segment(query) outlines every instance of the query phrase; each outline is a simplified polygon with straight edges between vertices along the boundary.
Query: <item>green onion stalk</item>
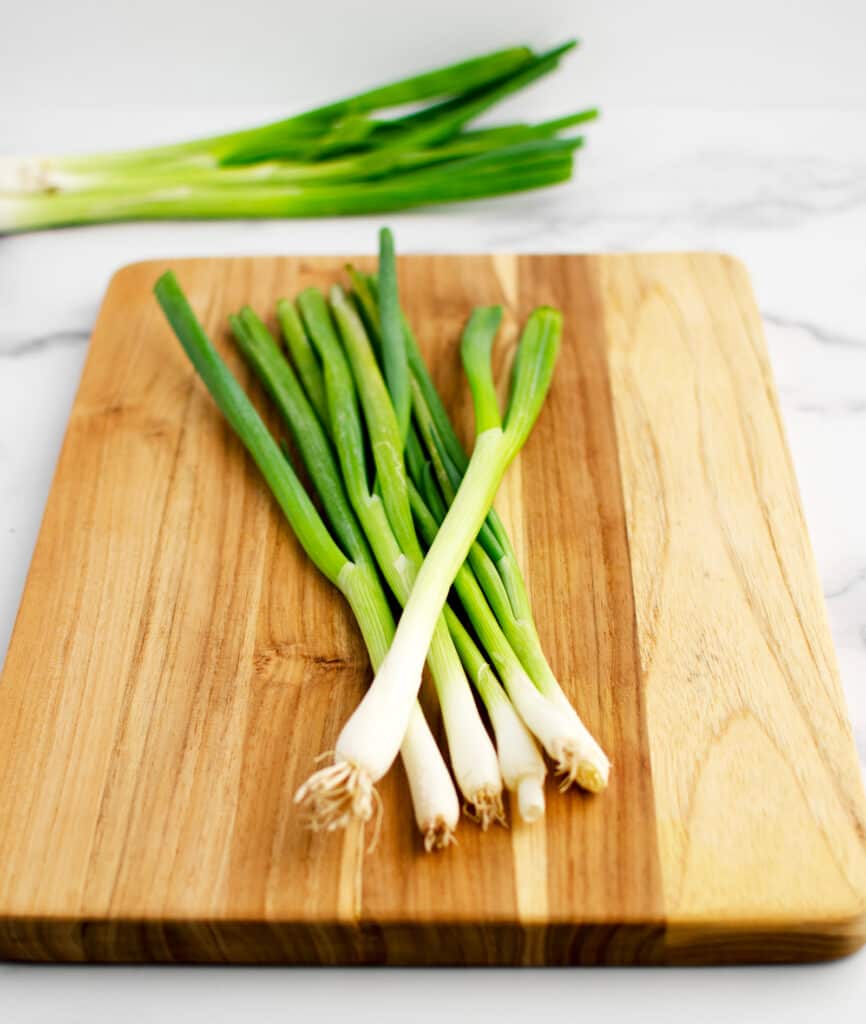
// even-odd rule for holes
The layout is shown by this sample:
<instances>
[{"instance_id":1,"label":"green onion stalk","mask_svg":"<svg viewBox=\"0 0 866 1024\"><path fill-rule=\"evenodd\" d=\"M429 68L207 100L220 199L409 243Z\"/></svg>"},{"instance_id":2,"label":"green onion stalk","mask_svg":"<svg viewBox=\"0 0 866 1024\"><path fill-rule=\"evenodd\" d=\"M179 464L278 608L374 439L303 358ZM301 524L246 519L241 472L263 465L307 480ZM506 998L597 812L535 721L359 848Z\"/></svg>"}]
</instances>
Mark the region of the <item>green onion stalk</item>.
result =
<instances>
[{"instance_id":1,"label":"green onion stalk","mask_svg":"<svg viewBox=\"0 0 866 1024\"><path fill-rule=\"evenodd\" d=\"M395 632L394 620L362 534L345 507L331 505L333 527L340 544L329 532L287 457L282 453L247 396L213 346L193 312L172 271L159 278L154 292L171 326L215 402L259 468L298 539L312 561L346 598L357 620L375 669L384 662ZM451 841L459 816L459 804L449 772L417 701L408 711L407 729L401 740L400 751L408 778L416 820L427 850L442 848ZM330 827L340 827L354 820L367 821L376 815L379 799L364 773L344 764L342 782L326 812ZM330 449L315 430L301 430L301 449L307 465L327 463ZM308 425L318 422L299 389L296 398ZM338 477L331 456L330 471L332 484ZM250 336L241 320L238 329L245 340Z\"/></svg>"},{"instance_id":2,"label":"green onion stalk","mask_svg":"<svg viewBox=\"0 0 866 1024\"><path fill-rule=\"evenodd\" d=\"M148 220L260 219L340 216L395 211L443 202L467 201L535 189L569 181L573 171L573 151L581 144L579 139L531 142L369 182L362 187L354 183L296 185L277 188L256 184L228 188L210 185L172 184L145 191L117 190L20 198L0 194L0 234L62 226Z\"/></svg>"},{"instance_id":3,"label":"green onion stalk","mask_svg":"<svg viewBox=\"0 0 866 1024\"><path fill-rule=\"evenodd\" d=\"M539 413L550 384L561 338L562 318L558 311L542 306L531 315L524 330L517 354L511 397L504 422L494 416L487 381L492 381L489 346L475 330L465 332L462 348L464 366L470 381L478 428L475 446L465 475L414 580L389 651L372 684L339 735L335 750L335 764L310 778L310 790L327 783L324 772L340 767L346 778L345 788L358 785L365 789L383 776L395 758L420 686L425 655L438 628L449 590L484 522L504 472L525 442ZM352 311L360 327L361 322L338 288L332 295L339 321ZM361 357L352 351L356 329L342 333L353 362ZM385 450L395 468L404 464L392 441ZM372 379L372 371L365 366L362 374ZM392 410L390 401L375 406ZM371 435L374 451L379 440ZM327 379L329 362L323 359Z\"/></svg>"},{"instance_id":4,"label":"green onion stalk","mask_svg":"<svg viewBox=\"0 0 866 1024\"><path fill-rule=\"evenodd\" d=\"M518 814L524 822L531 823L541 818L545 810L544 783L546 772L545 763L533 738L477 644L450 605L446 603L444 615L461 660L484 705L494 732L501 773L506 786L516 801ZM417 495L413 495L413 510Z\"/></svg>"},{"instance_id":5,"label":"green onion stalk","mask_svg":"<svg viewBox=\"0 0 866 1024\"><path fill-rule=\"evenodd\" d=\"M542 815L544 807L543 783L546 772L543 760L533 740L482 654L453 610L446 603L444 615L459 655L484 704L493 727L502 775L508 789L517 796L519 813L524 820L533 821ZM400 306L393 236L388 227L380 231L380 248L377 315L370 335L378 340L378 353L385 381L375 372L375 358L371 346L365 342L365 355L372 368L358 378L362 391L368 393L368 405L375 409L391 398L399 429L390 436L396 446L399 442L409 475L418 467L419 443L411 419L411 382ZM408 502L419 525L424 542L429 545L433 539L418 519L420 496L404 474L400 480L402 497ZM467 607L470 619L474 623L478 609ZM458 578L462 572L472 570L461 567Z\"/></svg>"},{"instance_id":6,"label":"green onion stalk","mask_svg":"<svg viewBox=\"0 0 866 1024\"><path fill-rule=\"evenodd\" d=\"M349 499L388 586L402 605L408 602L424 558L415 533L406 484L399 424L358 314L337 285L331 290L330 307L317 289L307 289L298 296L299 313L321 363L330 429ZM477 709L468 680L444 619L437 613L421 653L421 667L427 659L441 708L452 768L473 817L483 826L503 820L502 783L496 752ZM365 740L367 751L361 758L343 758L338 744L334 763L313 774L297 795L322 819L319 806L326 808L354 779L363 778L362 788L376 784L394 759L379 759L376 753L383 737L386 747L393 727L387 715L381 721L372 721ZM365 415L376 485L371 486L359 397ZM346 775L346 765L351 765L353 776Z\"/></svg>"},{"instance_id":7,"label":"green onion stalk","mask_svg":"<svg viewBox=\"0 0 866 1024\"><path fill-rule=\"evenodd\" d=\"M356 561L375 567L370 548L353 510L324 428L296 375L267 328L250 308L230 320L233 331L243 353L273 399L288 425L332 525L353 553ZM435 643L430 655L430 668L440 696L444 721L458 781L478 820L484 825L501 816L501 785L497 772L480 772L472 757L476 748L470 743L477 731L476 714L463 721L466 710L466 695L459 690L459 673L455 673L453 659L444 658ZM324 785L321 791L303 787L297 799L310 802L313 820L327 828L328 787ZM402 569L404 556L396 551L396 543L387 524L366 514L364 520L379 527L386 537L373 545L378 551L387 550ZM285 302L281 304L281 319L288 324L297 344L298 330L304 330L296 313L288 313ZM321 297L311 292L304 299L308 314L314 324L321 313ZM399 575L400 582L394 584L395 595L405 598L409 588ZM496 759L487 755L487 744L483 742L479 759L482 766ZM340 409L344 411L351 401L346 392L340 402ZM319 405L319 413L327 418L327 405ZM324 770L325 779L332 777Z\"/></svg>"},{"instance_id":8,"label":"green onion stalk","mask_svg":"<svg viewBox=\"0 0 866 1024\"><path fill-rule=\"evenodd\" d=\"M302 386L263 323L248 308L231 322L241 349L285 418L332 524L339 531L341 522L350 520L356 534L360 529L349 506L345 490L330 447L324 437L328 414L322 373L294 307L284 299L279 305L279 317L287 336L293 338L288 346L305 368ZM494 728L499 762L504 780L509 789L517 794L519 811L524 820L535 821L544 811L543 785L545 766L535 746L474 641L452 611L446 607L446 623L465 667L483 700ZM369 546L355 542L361 556L369 557ZM311 449L308 440L311 434L318 438L318 444ZM453 715L445 717L447 731ZM302 790L301 800L308 798L308 790ZM461 729L458 734L472 736L473 728L469 733ZM310 395L298 396L306 386ZM431 662L432 672L437 672L437 663ZM245 326L250 334L244 337ZM461 711L459 703L454 710Z\"/></svg>"},{"instance_id":9,"label":"green onion stalk","mask_svg":"<svg viewBox=\"0 0 866 1024\"><path fill-rule=\"evenodd\" d=\"M539 54L523 46L503 50L385 85L271 124L166 146L104 154L0 159L0 234L58 226L129 220L213 218L308 217L391 211L431 203L476 199L557 184L572 176L574 151L582 144L582 137L561 134L598 116L593 108L536 124L517 123L471 130L470 123L510 95L554 70L576 43L571 42ZM409 103L422 106L411 113L388 117L380 115Z\"/></svg>"},{"instance_id":10,"label":"green onion stalk","mask_svg":"<svg viewBox=\"0 0 866 1024\"><path fill-rule=\"evenodd\" d=\"M399 456L395 466L382 466L382 452L402 455L403 439L409 428L408 378L396 285L396 271L391 234L387 229L382 231L382 320L385 325L385 372L395 396L393 410L372 349L353 310L345 304L345 296L338 292L334 301L338 322L348 340L346 347L373 448L380 457L380 493L390 495L389 507L394 521L403 522L401 549L412 564L421 565L422 552L406 513L410 504L409 489ZM520 816L531 822L544 813L544 791L545 765L533 741L475 643L452 610L445 607L445 624L464 666L483 701L494 732L501 771L509 790L516 794ZM462 773L460 763L472 763L477 757L474 737L480 734L476 715L460 721L469 705L464 691L462 705L455 705L449 714L445 704L445 721L452 757L460 781ZM311 395L322 395L321 370L299 332L299 318L289 313L289 305L283 301L277 309L287 331L287 344L294 354ZM387 548L380 542L373 547L380 551L386 573L394 548L392 541ZM405 601L405 589L394 585L398 598ZM394 340L393 352L390 358L387 350ZM340 355L329 353L335 362ZM456 719L457 729L450 725Z\"/></svg>"},{"instance_id":11,"label":"green onion stalk","mask_svg":"<svg viewBox=\"0 0 866 1024\"><path fill-rule=\"evenodd\" d=\"M520 567L505 528L493 509L470 549L468 564L455 578L455 589L517 708L555 763L565 786L575 783L596 793L606 787L611 763L587 729L561 687L543 651ZM412 381L413 426L408 450L415 453L406 463L417 489L412 507L426 540L432 538L466 470L467 458L434 385L408 322L402 319ZM498 422L499 412L491 379L484 372L490 361L478 355L492 344L499 319L477 314L466 330L480 332L468 356L478 362L471 377L490 424ZM350 268L355 296L375 337L379 330L376 279ZM534 684L544 699L540 700L528 683Z\"/></svg>"},{"instance_id":12,"label":"green onion stalk","mask_svg":"<svg viewBox=\"0 0 866 1024\"><path fill-rule=\"evenodd\" d=\"M464 667L482 699L494 730L496 749L502 776L509 790L516 794L519 813L525 821L534 821L543 814L545 766L536 746L478 647L455 613L446 606L445 613L446 623ZM381 234L382 320L385 324L386 347L394 346L392 358L386 357L385 378L393 382L402 375L404 388L395 383L394 392L405 396L393 402L401 439L410 430L408 378L396 281L396 268L391 233L385 229ZM327 429L329 418L324 377L315 352L306 335L301 319L291 302L283 300L278 304L277 311L289 351L297 367L309 402ZM292 412L296 404L286 386L281 384L280 355L263 324L258 320L259 352L242 343L244 351L266 388L277 401L299 444L310 427L305 416L300 426ZM313 456L307 464L326 509L345 509L345 498L336 501L334 493L342 493L342 486L322 486L317 477L328 460ZM387 402L381 382L371 382L365 374L358 378L360 390L366 391L369 400ZM393 432L395 446L399 443Z\"/></svg>"}]
</instances>

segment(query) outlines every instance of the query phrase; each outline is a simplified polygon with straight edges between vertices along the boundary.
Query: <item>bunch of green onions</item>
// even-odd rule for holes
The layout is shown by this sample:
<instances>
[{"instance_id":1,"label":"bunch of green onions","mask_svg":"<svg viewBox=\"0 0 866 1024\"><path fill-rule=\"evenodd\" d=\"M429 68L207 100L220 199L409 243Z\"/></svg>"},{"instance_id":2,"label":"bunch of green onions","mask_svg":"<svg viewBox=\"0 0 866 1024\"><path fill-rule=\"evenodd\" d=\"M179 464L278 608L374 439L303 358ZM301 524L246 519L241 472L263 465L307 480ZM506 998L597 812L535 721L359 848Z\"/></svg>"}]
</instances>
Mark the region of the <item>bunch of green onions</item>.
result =
<instances>
[{"instance_id":1,"label":"bunch of green onions","mask_svg":"<svg viewBox=\"0 0 866 1024\"><path fill-rule=\"evenodd\" d=\"M260 469L307 554L350 603L377 674L337 739L333 761L313 773L296 794L316 828L331 830L378 817L376 786L400 753L408 778L416 819L428 851L448 845L458 824L459 804L455 786L417 700L425 661L435 685L454 779L469 815L483 827L505 820L503 789L511 791L521 818L535 822L544 812L545 750L564 782L597 792L606 787L610 763L563 692L541 648L522 574L506 531L491 507L500 479L530 433L551 383L562 331L561 314L548 307L537 308L526 321L514 364L508 408L501 417L491 366L491 348L502 316L499 307L477 308L468 319L460 346L475 411L476 437L471 458L466 456L432 381L411 328L401 312L393 240L387 228L381 232L379 272L374 277L350 268L351 292L335 284L327 297L313 288L276 307L286 350L248 306L229 319L234 339L280 413L327 518L328 526L294 471L288 447L280 448L204 333L171 271L157 281L155 293L178 337L214 399ZM396 629L387 592L403 609ZM472 689L479 697L493 734L488 731Z\"/></svg>"},{"instance_id":2,"label":"bunch of green onions","mask_svg":"<svg viewBox=\"0 0 866 1024\"><path fill-rule=\"evenodd\" d=\"M591 108L537 124L517 123L473 129L468 125L501 100L555 69L562 57L577 44L573 41L539 54L524 46L498 51L375 88L283 120L250 129L152 148L101 154L0 159L0 234L97 222L167 219L276 218L363 214L500 195L561 183L572 177L574 153L583 136L561 134L597 116Z\"/></svg>"}]
</instances>

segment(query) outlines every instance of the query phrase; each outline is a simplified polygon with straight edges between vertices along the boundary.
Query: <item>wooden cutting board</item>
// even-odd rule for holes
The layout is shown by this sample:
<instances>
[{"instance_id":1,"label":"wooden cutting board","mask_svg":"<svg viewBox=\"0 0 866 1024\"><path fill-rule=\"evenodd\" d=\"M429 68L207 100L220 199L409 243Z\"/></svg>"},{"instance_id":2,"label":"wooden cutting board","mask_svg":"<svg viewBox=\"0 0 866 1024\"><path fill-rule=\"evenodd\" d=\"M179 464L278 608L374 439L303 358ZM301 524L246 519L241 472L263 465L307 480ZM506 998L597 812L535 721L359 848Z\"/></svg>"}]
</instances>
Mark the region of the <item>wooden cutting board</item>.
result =
<instances>
[{"instance_id":1,"label":"wooden cutting board","mask_svg":"<svg viewBox=\"0 0 866 1024\"><path fill-rule=\"evenodd\" d=\"M614 762L610 789L596 798L550 788L546 820L483 833L464 820L457 847L437 856L421 852L399 764L381 785L386 815L378 848L367 854L362 834L314 834L304 828L291 798L319 752L329 749L371 675L361 643L344 603L307 562L252 465L198 382L150 293L163 261L127 266L112 281L96 326L0 685L0 955L27 960L467 964L696 963L822 959L852 951L866 938L866 809L829 632L754 300L743 267L721 255L514 256L404 257L401 292L448 404L468 438L472 417L455 344L472 304L503 303L507 312L497 357L504 372L523 317L540 302L563 308L567 327L548 406L497 499L525 566L542 638L560 678ZM173 261L181 281L223 354L261 404L261 395L228 339L225 316L246 302L268 314L278 297L340 277L343 257Z\"/></svg>"}]
</instances>

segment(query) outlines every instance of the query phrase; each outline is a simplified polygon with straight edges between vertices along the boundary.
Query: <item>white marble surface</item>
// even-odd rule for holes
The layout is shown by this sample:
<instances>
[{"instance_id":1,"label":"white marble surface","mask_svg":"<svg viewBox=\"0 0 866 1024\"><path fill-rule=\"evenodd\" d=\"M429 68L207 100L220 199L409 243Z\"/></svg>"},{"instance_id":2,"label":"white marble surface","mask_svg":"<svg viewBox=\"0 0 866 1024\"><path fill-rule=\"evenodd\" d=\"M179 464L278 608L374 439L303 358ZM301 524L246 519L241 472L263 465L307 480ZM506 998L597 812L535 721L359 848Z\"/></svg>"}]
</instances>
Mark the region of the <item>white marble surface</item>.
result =
<instances>
[{"instance_id":1,"label":"white marble surface","mask_svg":"<svg viewBox=\"0 0 866 1024\"><path fill-rule=\"evenodd\" d=\"M866 763L866 489L861 463L866 429L866 110L757 112L613 107L594 129L575 183L547 193L391 217L401 251L471 251L491 248L544 251L715 249L735 254L749 266L758 296L861 759ZM0 1017L5 1003L18 1011L7 1020L44 1020L49 978L90 1021L115 1019L112 993L138 991L146 1000L126 1010L141 1019L217 1020L219 1006L228 1020L241 1008L266 1020L280 1007L300 1015L313 1006L318 1020L332 1019L328 993L341 987L369 1020L405 1019L408 1006L417 1021L461 1009L483 1021L514 1019L538 997L573 1001L615 1019L652 1004L669 1020L767 1019L773 1006L793 1021L820 1012L847 1021L866 1004L866 955L836 965L779 970L548 973L450 975L444 988L430 974L407 972L387 975L393 999L383 1011L376 998L386 983L379 974L350 972L78 971L0 966ZM346 221L118 226L0 239L0 653L5 650L96 311L111 273L124 263L148 257L237 253L371 251L378 217ZM165 129L166 112L139 111L133 127L119 114L79 111L66 118L54 113L50 128L55 147L110 137L114 145ZM33 116L4 116L0 153L36 149L48 126ZM174 111L174 134L269 115L258 111Z\"/></svg>"}]
</instances>

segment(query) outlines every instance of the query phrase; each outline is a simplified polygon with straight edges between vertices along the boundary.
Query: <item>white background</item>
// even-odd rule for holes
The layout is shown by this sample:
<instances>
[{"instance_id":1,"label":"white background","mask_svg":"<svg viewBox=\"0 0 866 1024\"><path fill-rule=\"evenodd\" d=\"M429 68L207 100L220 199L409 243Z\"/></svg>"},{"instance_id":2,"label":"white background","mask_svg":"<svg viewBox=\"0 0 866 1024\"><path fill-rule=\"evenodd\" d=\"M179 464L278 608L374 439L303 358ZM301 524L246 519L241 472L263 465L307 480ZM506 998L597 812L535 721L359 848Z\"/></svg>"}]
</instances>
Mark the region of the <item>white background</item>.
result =
<instances>
[{"instance_id":1,"label":"white background","mask_svg":"<svg viewBox=\"0 0 866 1024\"><path fill-rule=\"evenodd\" d=\"M98 0L3 0L0 40L0 110L62 105L149 104L303 104L353 91L359 82L411 73L468 54L526 41L542 46L575 36L585 40L584 54L561 73L559 89L595 97L603 106L656 104L735 108L865 106L863 4L858 0L652 0L427 0L325 0L149 0L133 3Z\"/></svg>"},{"instance_id":2,"label":"white background","mask_svg":"<svg viewBox=\"0 0 866 1024\"><path fill-rule=\"evenodd\" d=\"M148 3L0 0L0 152L121 144L220 128L303 106L460 56L525 41L540 47L579 34L584 48L556 77L511 102L514 117L559 112L597 101L603 108L574 187L553 194L394 218L403 251L513 247L522 249L723 248L743 258L753 273L861 752L866 755L863 680L866 669L866 489L861 482L866 387L866 5L855 2L624 2L466 0L294 3L284 0L152 0ZM815 967L696 970L479 971L91 968L0 966L0 1023L311 1021L511 1021L529 1018L623 1021L862 1021L866 1016L866 955ZM2 658L95 310L110 273L125 261L170 253L360 250L372 247L374 219L335 223L146 226L59 233L0 242L0 646Z\"/></svg>"}]
</instances>

